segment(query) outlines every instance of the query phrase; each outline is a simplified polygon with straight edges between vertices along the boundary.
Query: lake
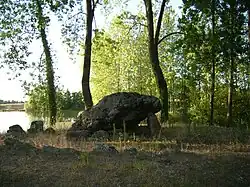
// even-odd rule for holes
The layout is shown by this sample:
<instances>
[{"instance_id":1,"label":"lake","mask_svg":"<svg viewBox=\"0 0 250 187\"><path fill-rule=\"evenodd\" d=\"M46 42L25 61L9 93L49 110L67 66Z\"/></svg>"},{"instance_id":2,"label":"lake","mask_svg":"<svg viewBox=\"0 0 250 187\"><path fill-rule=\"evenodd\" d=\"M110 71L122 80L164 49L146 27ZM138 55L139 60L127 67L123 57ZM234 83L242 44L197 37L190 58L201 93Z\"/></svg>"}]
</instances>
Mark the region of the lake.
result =
<instances>
[{"instance_id":1,"label":"lake","mask_svg":"<svg viewBox=\"0 0 250 187\"><path fill-rule=\"evenodd\" d=\"M23 129L23 130L27 131L27 130L30 126L31 121L36 120L43 120L40 118L38 118L30 116L27 113L23 112L14 111L12 112L0 112L0 132L5 132L10 128L8 127L16 124L20 125ZM76 117L79 111L64 111L63 114L65 117L65 121L69 121Z\"/></svg>"},{"instance_id":2,"label":"lake","mask_svg":"<svg viewBox=\"0 0 250 187\"><path fill-rule=\"evenodd\" d=\"M25 131L29 128L30 124L31 121L36 119L31 117L27 114L24 112L12 111L14 112L0 112L0 132L6 132L9 128L9 126L17 124L21 126Z\"/></svg>"}]
</instances>

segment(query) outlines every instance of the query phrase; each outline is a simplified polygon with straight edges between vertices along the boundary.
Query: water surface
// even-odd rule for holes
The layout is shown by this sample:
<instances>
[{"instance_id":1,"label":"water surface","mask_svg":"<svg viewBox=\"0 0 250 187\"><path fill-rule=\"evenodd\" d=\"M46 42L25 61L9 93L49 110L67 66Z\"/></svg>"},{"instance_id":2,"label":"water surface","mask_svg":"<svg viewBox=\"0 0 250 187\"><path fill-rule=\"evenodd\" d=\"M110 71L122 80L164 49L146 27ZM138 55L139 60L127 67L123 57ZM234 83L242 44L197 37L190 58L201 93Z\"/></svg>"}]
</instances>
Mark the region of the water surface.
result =
<instances>
[{"instance_id":1,"label":"water surface","mask_svg":"<svg viewBox=\"0 0 250 187\"><path fill-rule=\"evenodd\" d=\"M9 126L17 124L21 126L25 131L29 128L31 120L33 120L28 116L29 115L24 112L12 111L14 112L0 112L0 132L6 132L9 128Z\"/></svg>"},{"instance_id":2,"label":"water surface","mask_svg":"<svg viewBox=\"0 0 250 187\"><path fill-rule=\"evenodd\" d=\"M6 132L9 128L10 126L18 124L19 125L23 128L23 130L27 131L27 130L30 126L31 121L36 120L42 120L44 121L42 118L34 117L29 115L25 112L11 111L13 112L0 112L0 133L2 132ZM66 121L71 120L71 119L76 117L79 111L65 111L63 114L63 121ZM45 121L45 125L46 125L46 121Z\"/></svg>"}]
</instances>

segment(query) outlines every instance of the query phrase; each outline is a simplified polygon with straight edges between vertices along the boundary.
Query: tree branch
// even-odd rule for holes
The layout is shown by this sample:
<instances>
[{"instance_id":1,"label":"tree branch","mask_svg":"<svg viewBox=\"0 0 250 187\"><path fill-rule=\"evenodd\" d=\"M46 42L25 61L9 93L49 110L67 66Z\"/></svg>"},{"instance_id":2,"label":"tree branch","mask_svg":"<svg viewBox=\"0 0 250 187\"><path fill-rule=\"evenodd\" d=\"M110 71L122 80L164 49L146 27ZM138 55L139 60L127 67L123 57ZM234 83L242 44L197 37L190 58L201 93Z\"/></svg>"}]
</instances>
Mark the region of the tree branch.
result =
<instances>
[{"instance_id":1,"label":"tree branch","mask_svg":"<svg viewBox=\"0 0 250 187\"><path fill-rule=\"evenodd\" d=\"M88 15L84 12L82 11L80 11L75 14L71 16L66 20L65 20L64 24L72 19L80 14Z\"/></svg>"},{"instance_id":2,"label":"tree branch","mask_svg":"<svg viewBox=\"0 0 250 187\"><path fill-rule=\"evenodd\" d=\"M97 1L95 3L94 0L92 0L93 6L92 11L94 12L95 9L97 4L99 3L99 0L95 0Z\"/></svg>"},{"instance_id":3,"label":"tree branch","mask_svg":"<svg viewBox=\"0 0 250 187\"><path fill-rule=\"evenodd\" d=\"M160 11L158 20L156 29L155 38L155 44L157 44L159 39L159 37L161 26L163 16L166 2L166 0L163 0L162 2Z\"/></svg>"},{"instance_id":4,"label":"tree branch","mask_svg":"<svg viewBox=\"0 0 250 187\"><path fill-rule=\"evenodd\" d=\"M173 32L171 33L170 33L161 38L158 42L157 45L159 45L163 40L172 35L179 34L185 34L181 32Z\"/></svg>"}]
</instances>

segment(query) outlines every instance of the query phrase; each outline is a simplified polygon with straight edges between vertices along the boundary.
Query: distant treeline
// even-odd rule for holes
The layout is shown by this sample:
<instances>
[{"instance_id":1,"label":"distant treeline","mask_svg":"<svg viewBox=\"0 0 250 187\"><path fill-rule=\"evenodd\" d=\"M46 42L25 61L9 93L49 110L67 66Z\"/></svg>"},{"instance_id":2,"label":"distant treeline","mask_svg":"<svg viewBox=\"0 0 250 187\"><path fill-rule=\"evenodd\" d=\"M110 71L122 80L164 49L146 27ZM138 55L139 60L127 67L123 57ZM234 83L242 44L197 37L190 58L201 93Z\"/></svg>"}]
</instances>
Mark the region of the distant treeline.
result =
<instances>
[{"instance_id":1,"label":"distant treeline","mask_svg":"<svg viewBox=\"0 0 250 187\"><path fill-rule=\"evenodd\" d=\"M25 103L22 101L8 100L4 100L0 99L0 104L7 104L20 103Z\"/></svg>"},{"instance_id":2,"label":"distant treeline","mask_svg":"<svg viewBox=\"0 0 250 187\"><path fill-rule=\"evenodd\" d=\"M49 115L49 100L48 96L47 87L44 85L38 85L38 86L31 90L28 94L28 100L25 104L25 108L26 112L27 112L33 116L40 117L42 114L42 117L48 117ZM83 101L83 97L81 92L71 92L68 90L57 89L56 94L56 98L58 115L61 111L68 110L84 110L85 106Z\"/></svg>"}]
</instances>

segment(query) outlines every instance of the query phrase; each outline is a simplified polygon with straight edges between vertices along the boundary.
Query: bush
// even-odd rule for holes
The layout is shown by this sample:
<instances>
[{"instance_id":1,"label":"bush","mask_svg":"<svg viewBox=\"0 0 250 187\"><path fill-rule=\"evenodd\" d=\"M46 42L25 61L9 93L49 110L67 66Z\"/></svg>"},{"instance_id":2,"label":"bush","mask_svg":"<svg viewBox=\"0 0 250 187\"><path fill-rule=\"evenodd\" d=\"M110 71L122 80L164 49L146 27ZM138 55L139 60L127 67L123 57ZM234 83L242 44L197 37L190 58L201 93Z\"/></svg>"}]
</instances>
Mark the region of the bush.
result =
<instances>
[{"instance_id":1,"label":"bush","mask_svg":"<svg viewBox=\"0 0 250 187\"><path fill-rule=\"evenodd\" d=\"M187 127L182 127L170 128L164 129L162 134L169 140L177 140L184 143L197 144L222 144L241 143L249 143L250 141L250 132L245 130L241 130L236 128L227 128L214 126L214 127L205 126L201 126L189 130Z\"/></svg>"}]
</instances>

